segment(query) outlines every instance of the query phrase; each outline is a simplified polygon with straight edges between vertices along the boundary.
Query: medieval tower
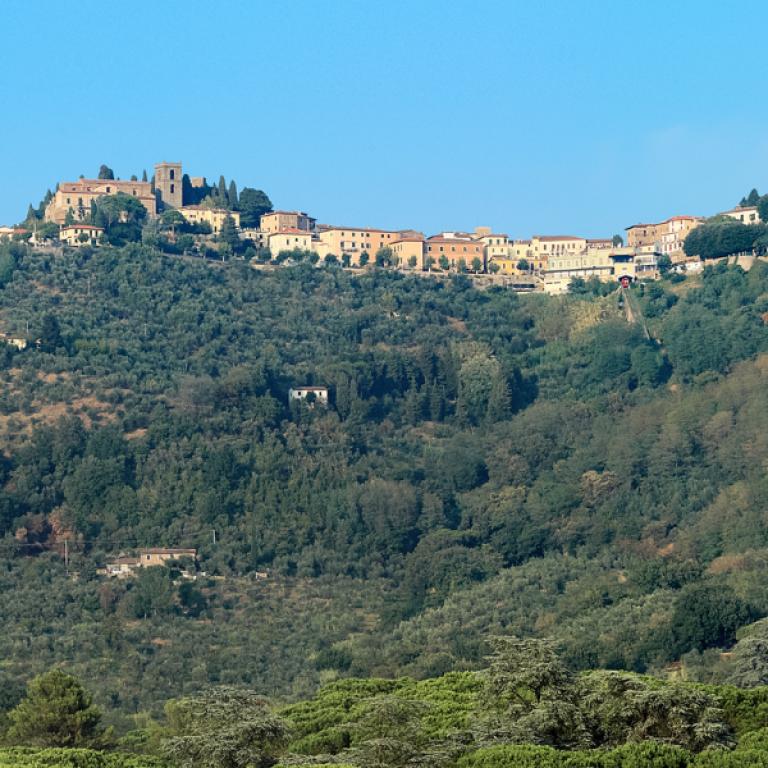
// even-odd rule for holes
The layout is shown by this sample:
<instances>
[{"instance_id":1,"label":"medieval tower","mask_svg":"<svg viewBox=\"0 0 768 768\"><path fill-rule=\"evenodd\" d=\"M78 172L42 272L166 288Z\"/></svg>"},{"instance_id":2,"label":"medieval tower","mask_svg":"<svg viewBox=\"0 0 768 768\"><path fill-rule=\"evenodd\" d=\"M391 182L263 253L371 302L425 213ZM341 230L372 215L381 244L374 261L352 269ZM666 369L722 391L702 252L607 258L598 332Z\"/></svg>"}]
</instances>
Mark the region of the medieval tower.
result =
<instances>
[{"instance_id":1,"label":"medieval tower","mask_svg":"<svg viewBox=\"0 0 768 768\"><path fill-rule=\"evenodd\" d=\"M182 188L182 163L175 163L163 162L155 165L155 189L162 207L169 208L179 208L183 205Z\"/></svg>"}]
</instances>

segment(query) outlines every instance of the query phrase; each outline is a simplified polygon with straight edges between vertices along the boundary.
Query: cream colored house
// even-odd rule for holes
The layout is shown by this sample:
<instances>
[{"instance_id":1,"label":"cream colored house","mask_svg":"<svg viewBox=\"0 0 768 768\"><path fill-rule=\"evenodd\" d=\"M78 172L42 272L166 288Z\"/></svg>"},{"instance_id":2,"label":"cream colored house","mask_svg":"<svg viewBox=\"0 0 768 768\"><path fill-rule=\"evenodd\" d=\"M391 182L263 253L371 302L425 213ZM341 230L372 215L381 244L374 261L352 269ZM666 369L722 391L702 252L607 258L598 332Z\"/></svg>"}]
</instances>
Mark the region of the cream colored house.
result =
<instances>
[{"instance_id":1,"label":"cream colored house","mask_svg":"<svg viewBox=\"0 0 768 768\"><path fill-rule=\"evenodd\" d=\"M588 279L592 277L596 277L601 280L610 280L613 275L613 263L610 257L610 251L603 249L592 249L576 253L563 253L549 256L546 267L542 273L544 290L548 294L559 294L567 292L571 281L575 278Z\"/></svg>"},{"instance_id":2,"label":"cream colored house","mask_svg":"<svg viewBox=\"0 0 768 768\"><path fill-rule=\"evenodd\" d=\"M554 256L577 255L586 249L586 238L568 235L535 235L531 240L532 261L535 269L546 269L550 258Z\"/></svg>"},{"instance_id":3,"label":"cream colored house","mask_svg":"<svg viewBox=\"0 0 768 768\"><path fill-rule=\"evenodd\" d=\"M718 214L722 216L727 216L736 220L744 224L754 224L761 223L761 219L757 207L753 206L746 206L744 207L738 206L735 208Z\"/></svg>"},{"instance_id":4,"label":"cream colored house","mask_svg":"<svg viewBox=\"0 0 768 768\"><path fill-rule=\"evenodd\" d=\"M288 228L283 230L265 234L265 240L273 258L283 251L293 251L297 250L306 251L314 251L312 233L308 231L295 228Z\"/></svg>"},{"instance_id":5,"label":"cream colored house","mask_svg":"<svg viewBox=\"0 0 768 768\"><path fill-rule=\"evenodd\" d=\"M204 223L209 225L213 234L219 234L227 216L231 216L236 227L240 227L240 212L217 208L211 208L200 205L183 206L177 210L189 223L196 224Z\"/></svg>"},{"instance_id":6,"label":"cream colored house","mask_svg":"<svg viewBox=\"0 0 768 768\"><path fill-rule=\"evenodd\" d=\"M104 228L92 225L78 223L73 225L63 226L60 229L59 239L64 243L72 247L80 247L86 245L96 245L102 238L104 234Z\"/></svg>"}]
</instances>

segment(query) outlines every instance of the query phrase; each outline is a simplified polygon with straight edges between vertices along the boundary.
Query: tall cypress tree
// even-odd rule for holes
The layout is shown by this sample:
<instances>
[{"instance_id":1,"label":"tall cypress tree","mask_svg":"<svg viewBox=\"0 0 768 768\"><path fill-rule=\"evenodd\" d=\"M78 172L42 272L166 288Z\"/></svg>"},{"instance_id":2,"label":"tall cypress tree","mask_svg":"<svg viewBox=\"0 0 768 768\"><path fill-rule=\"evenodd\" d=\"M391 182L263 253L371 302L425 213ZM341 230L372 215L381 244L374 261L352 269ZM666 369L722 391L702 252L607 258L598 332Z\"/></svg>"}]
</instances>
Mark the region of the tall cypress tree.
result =
<instances>
[{"instance_id":1,"label":"tall cypress tree","mask_svg":"<svg viewBox=\"0 0 768 768\"><path fill-rule=\"evenodd\" d=\"M238 195L236 183L233 179L229 184L227 196L230 208L237 211L238 205Z\"/></svg>"}]
</instances>

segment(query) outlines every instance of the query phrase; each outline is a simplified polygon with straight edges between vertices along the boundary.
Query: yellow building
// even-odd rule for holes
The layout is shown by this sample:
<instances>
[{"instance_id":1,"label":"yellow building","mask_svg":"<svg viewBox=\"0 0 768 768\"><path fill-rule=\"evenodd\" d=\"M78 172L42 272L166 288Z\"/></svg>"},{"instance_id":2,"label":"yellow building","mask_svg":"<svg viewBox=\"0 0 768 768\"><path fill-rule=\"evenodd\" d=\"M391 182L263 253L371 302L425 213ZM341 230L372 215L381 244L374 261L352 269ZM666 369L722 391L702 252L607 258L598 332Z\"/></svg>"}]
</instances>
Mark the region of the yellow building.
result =
<instances>
[{"instance_id":1,"label":"yellow building","mask_svg":"<svg viewBox=\"0 0 768 768\"><path fill-rule=\"evenodd\" d=\"M522 260L526 261L532 269L538 271L541 265L534 260L534 254L532 248L531 240L512 240L509 245L509 258L515 265Z\"/></svg>"},{"instance_id":2,"label":"yellow building","mask_svg":"<svg viewBox=\"0 0 768 768\"><path fill-rule=\"evenodd\" d=\"M475 271L474 262L476 258L480 263L480 272L483 268L484 247L482 242L463 237L449 236L445 233L428 238L425 242L425 264L431 268L446 268L452 271Z\"/></svg>"},{"instance_id":3,"label":"yellow building","mask_svg":"<svg viewBox=\"0 0 768 768\"><path fill-rule=\"evenodd\" d=\"M263 214L260 219L260 229L264 232L270 233L290 229L298 229L304 231L310 232L314 230L316 220L304 212L296 211L274 211L274 212Z\"/></svg>"},{"instance_id":4,"label":"yellow building","mask_svg":"<svg viewBox=\"0 0 768 768\"><path fill-rule=\"evenodd\" d=\"M206 223L210 226L213 234L219 233L227 216L231 216L234 222L236 227L240 227L240 213L236 211L230 211L226 209L214 208L209 208L205 206L195 205L181 207L178 209L181 214L189 223L196 224Z\"/></svg>"},{"instance_id":5,"label":"yellow building","mask_svg":"<svg viewBox=\"0 0 768 768\"><path fill-rule=\"evenodd\" d=\"M80 247L86 245L96 245L101 239L104 233L104 228L92 225L78 223L72 225L62 226L60 230L59 239L64 243L73 247Z\"/></svg>"},{"instance_id":6,"label":"yellow building","mask_svg":"<svg viewBox=\"0 0 768 768\"><path fill-rule=\"evenodd\" d=\"M639 277L654 278L658 277L656 255L648 252L647 248L623 247L606 248L599 244L578 254L560 254L549 257L547 268L543 271L543 285L545 293L554 294L566 293L572 280L578 278L585 280L596 278L605 282L619 282L623 276L633 281Z\"/></svg>"},{"instance_id":7,"label":"yellow building","mask_svg":"<svg viewBox=\"0 0 768 768\"><path fill-rule=\"evenodd\" d=\"M363 253L368 257L363 262L373 263L377 252L383 247L391 247L392 243L403 236L403 231L392 231L369 228L351 227L341 227L322 225L317 228L317 237L321 244L318 251L321 255L332 254L340 258L347 254L351 266L360 266Z\"/></svg>"},{"instance_id":8,"label":"yellow building","mask_svg":"<svg viewBox=\"0 0 768 768\"><path fill-rule=\"evenodd\" d=\"M69 211L76 221L82 221L91 215L91 202L103 196L114 195L121 192L134 197L143 204L149 217L155 217L157 213L156 198L149 182L112 180L92 180L82 179L75 182L61 182L56 192L45 210L45 220L64 225Z\"/></svg>"},{"instance_id":9,"label":"yellow building","mask_svg":"<svg viewBox=\"0 0 768 768\"><path fill-rule=\"evenodd\" d=\"M549 259L553 256L577 255L586 249L586 239L577 236L563 235L548 236L544 235L535 235L531 240L530 248L532 253L531 260L536 270L546 269Z\"/></svg>"},{"instance_id":10,"label":"yellow building","mask_svg":"<svg viewBox=\"0 0 768 768\"><path fill-rule=\"evenodd\" d=\"M273 259L282 251L292 251L296 250L307 251L313 251L312 233L298 228L287 228L280 231L268 233L266 237L267 246L271 252Z\"/></svg>"},{"instance_id":11,"label":"yellow building","mask_svg":"<svg viewBox=\"0 0 768 768\"><path fill-rule=\"evenodd\" d=\"M411 270L416 269L420 270L424 268L424 237L402 237L396 240L390 242L390 246L393 252L396 265L405 270Z\"/></svg>"},{"instance_id":12,"label":"yellow building","mask_svg":"<svg viewBox=\"0 0 768 768\"><path fill-rule=\"evenodd\" d=\"M474 238L483 244L484 258L484 265L487 270L494 260L498 263L502 261L509 260L510 254L510 244L508 234L494 233L487 227L479 227L475 229Z\"/></svg>"}]
</instances>

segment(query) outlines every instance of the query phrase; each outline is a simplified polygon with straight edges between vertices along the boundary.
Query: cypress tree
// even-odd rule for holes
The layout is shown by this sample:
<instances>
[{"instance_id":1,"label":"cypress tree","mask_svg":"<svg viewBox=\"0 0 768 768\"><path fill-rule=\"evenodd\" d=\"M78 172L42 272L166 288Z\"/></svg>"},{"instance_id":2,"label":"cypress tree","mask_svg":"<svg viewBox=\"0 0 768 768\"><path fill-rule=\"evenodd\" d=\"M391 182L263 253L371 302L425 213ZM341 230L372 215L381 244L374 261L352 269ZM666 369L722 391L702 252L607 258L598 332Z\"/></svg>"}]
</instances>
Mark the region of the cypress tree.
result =
<instances>
[{"instance_id":1,"label":"cypress tree","mask_svg":"<svg viewBox=\"0 0 768 768\"><path fill-rule=\"evenodd\" d=\"M228 200L230 207L234 210L236 210L238 206L238 195L236 183L233 179L229 184L228 191Z\"/></svg>"},{"instance_id":2,"label":"cypress tree","mask_svg":"<svg viewBox=\"0 0 768 768\"><path fill-rule=\"evenodd\" d=\"M508 384L503 372L499 371L494 377L489 395L486 413L486 421L489 423L494 423L508 418L510 411L511 397Z\"/></svg>"}]
</instances>

